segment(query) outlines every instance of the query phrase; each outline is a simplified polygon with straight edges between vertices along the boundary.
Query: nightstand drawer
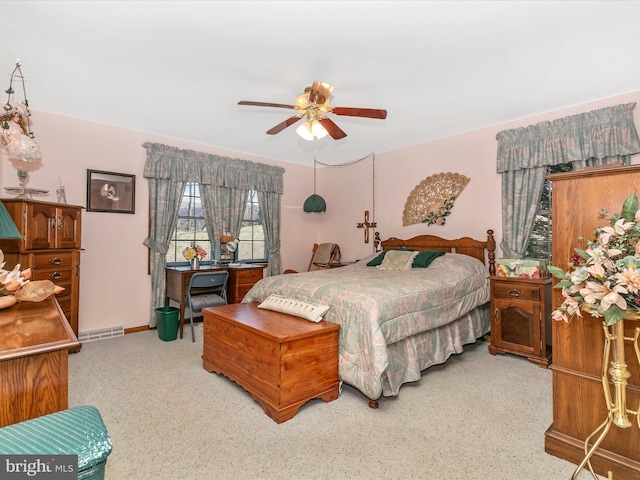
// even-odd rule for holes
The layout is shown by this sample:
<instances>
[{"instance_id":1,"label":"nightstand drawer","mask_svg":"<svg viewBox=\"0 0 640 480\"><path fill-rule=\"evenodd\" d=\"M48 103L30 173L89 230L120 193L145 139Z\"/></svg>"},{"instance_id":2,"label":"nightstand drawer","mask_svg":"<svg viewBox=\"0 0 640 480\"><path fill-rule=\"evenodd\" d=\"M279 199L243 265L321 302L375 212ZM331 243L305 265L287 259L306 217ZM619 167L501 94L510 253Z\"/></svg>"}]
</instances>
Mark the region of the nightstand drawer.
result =
<instances>
[{"instance_id":1,"label":"nightstand drawer","mask_svg":"<svg viewBox=\"0 0 640 480\"><path fill-rule=\"evenodd\" d=\"M513 284L507 283L503 284L496 282L492 285L494 298L507 299L517 299L531 301L538 301L540 298L540 285L526 285L521 283Z\"/></svg>"}]
</instances>

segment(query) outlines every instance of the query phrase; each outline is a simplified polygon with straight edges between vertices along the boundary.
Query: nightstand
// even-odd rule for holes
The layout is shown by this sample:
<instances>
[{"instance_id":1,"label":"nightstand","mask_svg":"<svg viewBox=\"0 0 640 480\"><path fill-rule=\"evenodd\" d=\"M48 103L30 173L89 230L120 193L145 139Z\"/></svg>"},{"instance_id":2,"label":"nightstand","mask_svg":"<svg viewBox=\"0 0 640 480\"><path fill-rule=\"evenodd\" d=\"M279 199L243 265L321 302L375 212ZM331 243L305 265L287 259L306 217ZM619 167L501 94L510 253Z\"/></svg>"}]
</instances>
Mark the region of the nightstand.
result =
<instances>
[{"instance_id":1,"label":"nightstand","mask_svg":"<svg viewBox=\"0 0 640 480\"><path fill-rule=\"evenodd\" d=\"M507 353L523 356L536 363L546 369L551 361L551 278L533 279L512 277L490 276L491 298L491 343L488 351L493 355Z\"/></svg>"}]
</instances>

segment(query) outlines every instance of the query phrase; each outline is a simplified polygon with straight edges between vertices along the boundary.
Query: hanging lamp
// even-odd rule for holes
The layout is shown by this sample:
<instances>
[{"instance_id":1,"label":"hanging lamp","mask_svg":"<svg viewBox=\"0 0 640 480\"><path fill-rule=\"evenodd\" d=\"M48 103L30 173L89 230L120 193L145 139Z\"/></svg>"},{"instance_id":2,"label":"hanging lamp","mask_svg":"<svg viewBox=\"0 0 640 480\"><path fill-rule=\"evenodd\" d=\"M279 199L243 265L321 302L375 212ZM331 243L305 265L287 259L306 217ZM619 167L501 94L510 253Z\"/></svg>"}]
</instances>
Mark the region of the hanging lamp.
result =
<instances>
[{"instance_id":1,"label":"hanging lamp","mask_svg":"<svg viewBox=\"0 0 640 480\"><path fill-rule=\"evenodd\" d=\"M316 194L316 175L317 163L314 157L314 194L308 197L305 201L303 205L303 211L306 212L318 213L326 211L326 203L323 197Z\"/></svg>"},{"instance_id":2,"label":"hanging lamp","mask_svg":"<svg viewBox=\"0 0 640 480\"><path fill-rule=\"evenodd\" d=\"M42 157L39 146L35 140L31 127L29 104L26 94L25 80L21 70L21 65L18 59L15 67L10 76L10 82L9 87L5 92L8 96L2 112L0 114L1 140L1 144L8 156L10 158L26 162L34 162ZM14 81L22 84L23 101L20 103L14 100Z\"/></svg>"}]
</instances>

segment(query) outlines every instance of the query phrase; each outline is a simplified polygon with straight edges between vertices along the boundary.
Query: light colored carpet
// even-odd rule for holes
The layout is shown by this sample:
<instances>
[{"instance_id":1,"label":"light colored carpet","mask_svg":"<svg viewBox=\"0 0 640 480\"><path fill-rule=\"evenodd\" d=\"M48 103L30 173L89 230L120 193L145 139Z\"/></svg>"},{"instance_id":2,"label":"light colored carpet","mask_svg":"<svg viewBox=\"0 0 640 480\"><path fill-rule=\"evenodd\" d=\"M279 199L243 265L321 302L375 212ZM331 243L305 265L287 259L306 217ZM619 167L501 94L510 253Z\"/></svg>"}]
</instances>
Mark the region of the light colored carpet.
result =
<instances>
[{"instance_id":1,"label":"light colored carpet","mask_svg":"<svg viewBox=\"0 0 640 480\"><path fill-rule=\"evenodd\" d=\"M368 409L366 397L347 385L338 399L329 403L315 399L303 406L293 419L279 425L270 419L248 393L225 377L207 373L202 367L202 324L196 325L196 344L192 343L187 328L184 339L164 343L153 330L117 338L85 343L80 353L69 356L69 407L90 404L99 408L115 447L107 463L106 480L311 479L358 479L537 480L570 479L576 465L544 453L544 434L552 419L551 372L522 358L508 355L490 356L485 341L465 347L464 353L424 372L421 381L402 387L399 397L381 399L379 410ZM579 478L592 478L585 471Z\"/></svg>"}]
</instances>

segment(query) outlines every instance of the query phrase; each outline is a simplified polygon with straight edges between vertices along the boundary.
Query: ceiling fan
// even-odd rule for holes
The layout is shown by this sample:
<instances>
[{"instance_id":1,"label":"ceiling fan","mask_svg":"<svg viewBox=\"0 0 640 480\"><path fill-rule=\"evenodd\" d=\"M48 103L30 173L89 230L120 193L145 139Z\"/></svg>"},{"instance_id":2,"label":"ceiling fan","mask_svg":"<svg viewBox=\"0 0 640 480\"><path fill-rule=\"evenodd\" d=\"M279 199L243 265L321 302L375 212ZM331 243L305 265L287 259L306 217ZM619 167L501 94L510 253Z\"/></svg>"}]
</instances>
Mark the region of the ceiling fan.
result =
<instances>
[{"instance_id":1,"label":"ceiling fan","mask_svg":"<svg viewBox=\"0 0 640 480\"><path fill-rule=\"evenodd\" d=\"M249 101L239 101L238 105L264 106L297 110L298 114L287 119L265 132L270 135L276 134L306 117L306 121L297 129L297 133L308 141L314 138L322 138L328 133L333 139L338 140L348 135L325 115L329 114L380 119L385 119L388 111L381 109L338 107L331 107L329 97L334 87L330 84L314 81L312 85L304 89L304 93L297 97L294 105L276 103Z\"/></svg>"}]
</instances>

